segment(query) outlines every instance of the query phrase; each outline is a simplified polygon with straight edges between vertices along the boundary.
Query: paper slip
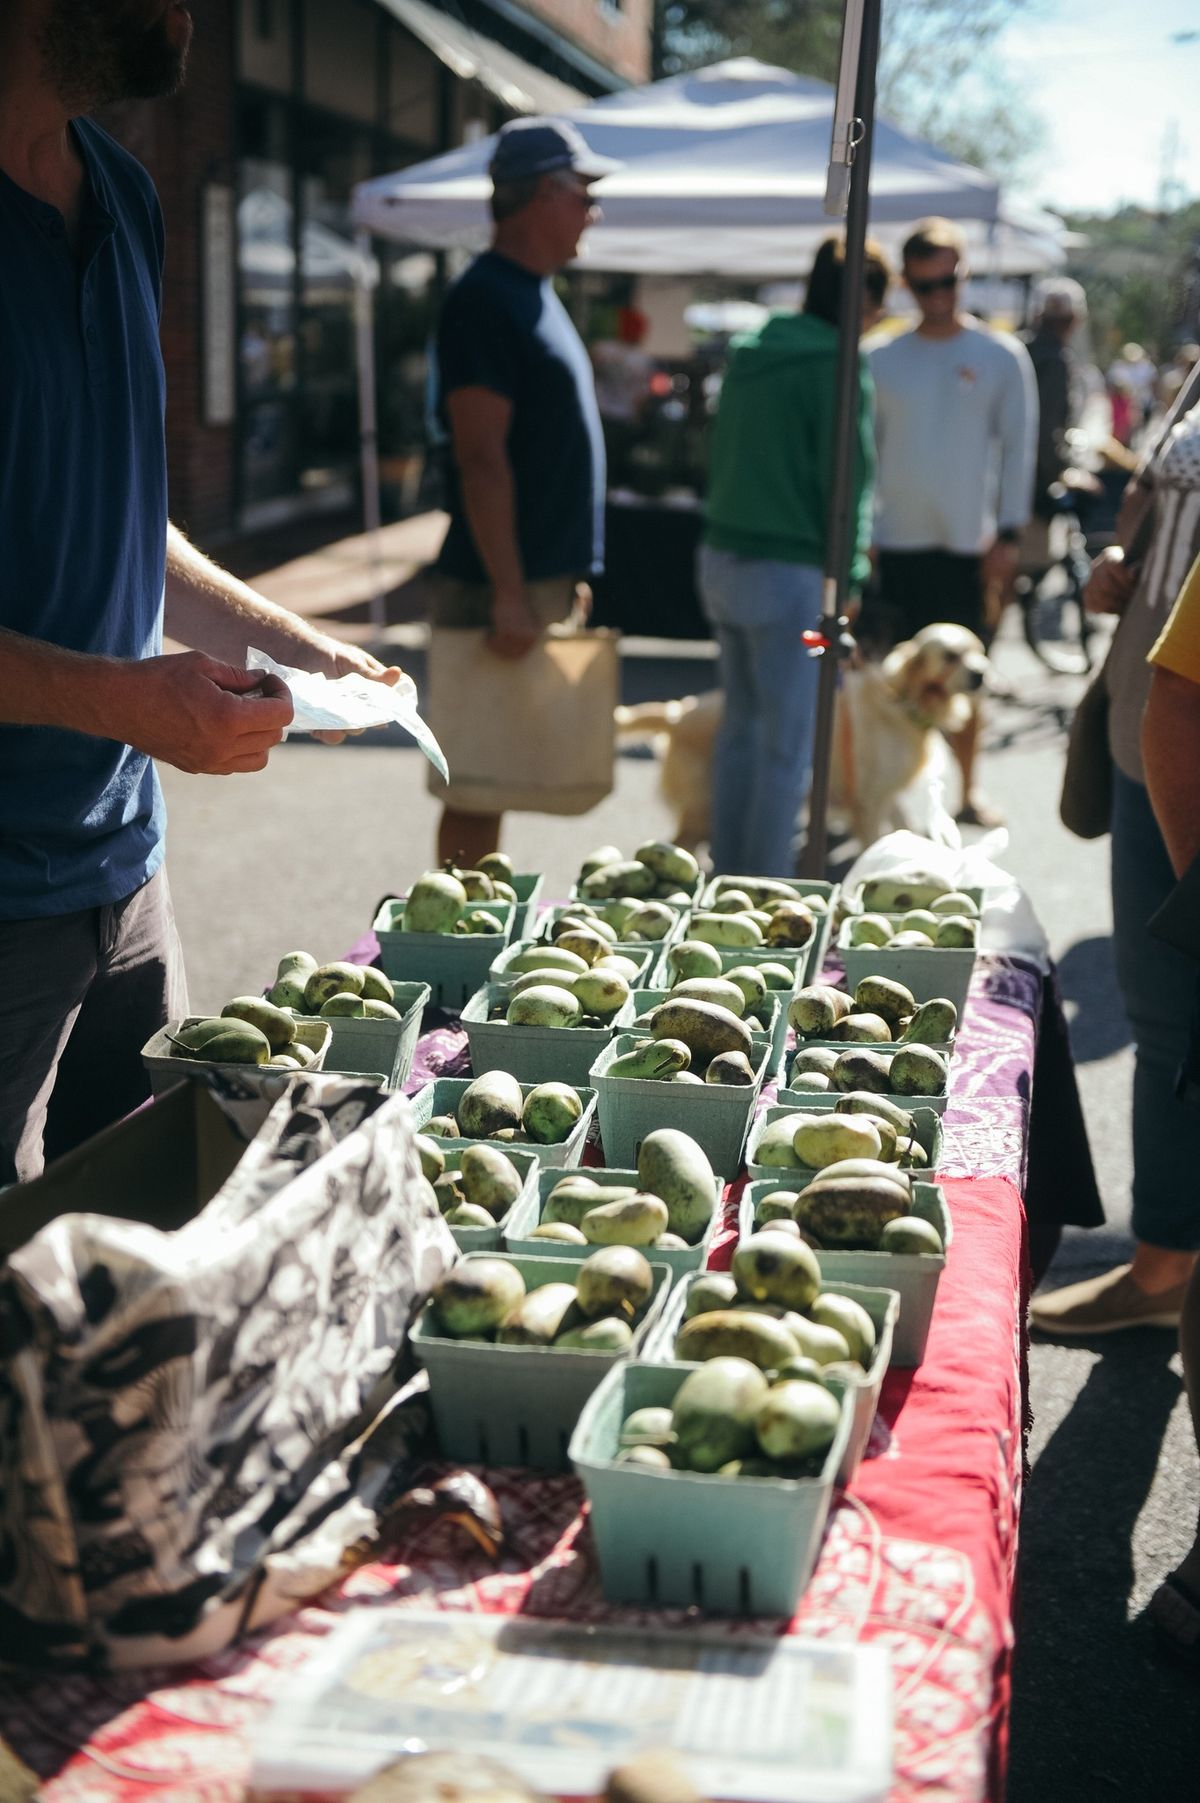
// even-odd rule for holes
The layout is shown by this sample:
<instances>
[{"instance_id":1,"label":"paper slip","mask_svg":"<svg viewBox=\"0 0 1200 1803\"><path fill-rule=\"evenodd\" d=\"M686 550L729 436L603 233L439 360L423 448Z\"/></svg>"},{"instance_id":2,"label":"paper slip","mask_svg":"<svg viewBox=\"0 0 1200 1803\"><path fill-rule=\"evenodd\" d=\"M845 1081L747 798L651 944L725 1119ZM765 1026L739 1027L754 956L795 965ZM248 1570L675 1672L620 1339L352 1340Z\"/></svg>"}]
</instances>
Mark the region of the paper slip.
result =
<instances>
[{"instance_id":1,"label":"paper slip","mask_svg":"<svg viewBox=\"0 0 1200 1803\"><path fill-rule=\"evenodd\" d=\"M280 664L262 651L249 649L246 667L275 675L285 683L293 697L294 717L288 731L356 731L395 722L407 730L444 781L450 777L446 760L436 738L418 713L415 684L405 675L394 687L354 674L334 679Z\"/></svg>"}]
</instances>

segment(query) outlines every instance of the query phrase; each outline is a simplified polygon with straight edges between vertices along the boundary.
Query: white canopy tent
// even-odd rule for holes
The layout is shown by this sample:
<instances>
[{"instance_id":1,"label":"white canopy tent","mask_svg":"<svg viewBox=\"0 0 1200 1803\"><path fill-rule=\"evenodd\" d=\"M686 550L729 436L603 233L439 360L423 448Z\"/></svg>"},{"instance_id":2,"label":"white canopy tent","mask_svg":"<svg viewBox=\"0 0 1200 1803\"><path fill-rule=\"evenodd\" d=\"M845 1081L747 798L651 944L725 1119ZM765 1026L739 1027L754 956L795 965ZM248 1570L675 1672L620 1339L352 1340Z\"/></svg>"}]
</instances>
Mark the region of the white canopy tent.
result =
<instances>
[{"instance_id":1,"label":"white canopy tent","mask_svg":"<svg viewBox=\"0 0 1200 1803\"><path fill-rule=\"evenodd\" d=\"M593 101L568 112L592 149L626 166L603 182L599 195L605 218L585 239L579 267L649 274L726 274L741 279L799 274L808 268L816 243L831 230L823 205L835 90L824 83L744 57ZM479 250L489 237L487 168L494 140L489 137L413 167L361 184L354 192L356 224L385 237L429 248ZM999 189L987 176L881 121L877 126L871 185L872 224L907 223L929 214L990 223L1000 219Z\"/></svg>"},{"instance_id":2,"label":"white canopy tent","mask_svg":"<svg viewBox=\"0 0 1200 1803\"><path fill-rule=\"evenodd\" d=\"M603 220L586 234L577 268L647 275L713 275L745 280L804 276L819 242L837 227L822 211L835 97L832 86L746 57L590 101L566 112L594 151L624 165L599 186ZM893 250L915 220L935 213L964 223L974 267L992 274L1032 275L1059 264L1047 215L1033 221L1005 215L998 185L982 173L884 121L876 120L870 185L871 227ZM371 233L418 248L477 252L490 238L488 167L495 139L489 137L355 188L352 206L365 270ZM363 279L359 289L359 377L362 424L364 497L368 529L379 525L371 299Z\"/></svg>"}]
</instances>

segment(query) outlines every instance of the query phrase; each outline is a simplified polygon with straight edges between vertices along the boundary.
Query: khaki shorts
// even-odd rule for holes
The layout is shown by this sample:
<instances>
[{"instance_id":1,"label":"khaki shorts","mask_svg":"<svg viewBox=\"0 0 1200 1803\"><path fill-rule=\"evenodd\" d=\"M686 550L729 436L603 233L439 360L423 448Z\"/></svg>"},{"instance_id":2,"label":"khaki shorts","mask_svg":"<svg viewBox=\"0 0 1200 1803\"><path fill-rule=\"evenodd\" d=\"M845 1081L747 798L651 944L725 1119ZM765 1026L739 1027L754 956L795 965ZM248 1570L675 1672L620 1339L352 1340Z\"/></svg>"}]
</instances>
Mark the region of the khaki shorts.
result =
<instances>
[{"instance_id":1,"label":"khaki shorts","mask_svg":"<svg viewBox=\"0 0 1200 1803\"><path fill-rule=\"evenodd\" d=\"M430 622L435 627L454 629L487 629L491 623L491 590L489 585L455 578L431 571L429 578ZM571 618L578 578L569 576L538 580L526 583L526 595L531 611L543 629Z\"/></svg>"}]
</instances>

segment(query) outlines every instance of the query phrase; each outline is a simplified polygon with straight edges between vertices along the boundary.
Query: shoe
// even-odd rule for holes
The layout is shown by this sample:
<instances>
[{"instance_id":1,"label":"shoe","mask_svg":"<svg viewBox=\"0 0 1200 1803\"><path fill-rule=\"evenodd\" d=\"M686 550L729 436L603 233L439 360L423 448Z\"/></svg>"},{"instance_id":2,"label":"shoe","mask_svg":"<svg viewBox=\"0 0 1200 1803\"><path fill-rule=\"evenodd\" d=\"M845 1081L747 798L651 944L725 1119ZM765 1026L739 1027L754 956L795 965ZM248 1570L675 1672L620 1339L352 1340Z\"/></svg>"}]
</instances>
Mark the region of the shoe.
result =
<instances>
[{"instance_id":1,"label":"shoe","mask_svg":"<svg viewBox=\"0 0 1200 1803\"><path fill-rule=\"evenodd\" d=\"M1005 818L999 811L980 799L974 799L964 803L954 818L959 824L979 827L990 830L1006 825Z\"/></svg>"},{"instance_id":2,"label":"shoe","mask_svg":"<svg viewBox=\"0 0 1200 1803\"><path fill-rule=\"evenodd\" d=\"M1150 1599L1148 1613L1161 1646L1174 1657L1194 1666L1200 1666L1200 1594L1177 1573L1171 1573Z\"/></svg>"},{"instance_id":3,"label":"shoe","mask_svg":"<svg viewBox=\"0 0 1200 1803\"><path fill-rule=\"evenodd\" d=\"M1186 1281L1158 1294L1148 1294L1131 1279L1131 1265L1122 1265L1094 1278L1087 1279L1033 1299L1029 1311L1029 1324L1040 1332L1057 1337L1090 1336L1142 1326L1178 1329L1183 1301L1188 1285Z\"/></svg>"}]
</instances>

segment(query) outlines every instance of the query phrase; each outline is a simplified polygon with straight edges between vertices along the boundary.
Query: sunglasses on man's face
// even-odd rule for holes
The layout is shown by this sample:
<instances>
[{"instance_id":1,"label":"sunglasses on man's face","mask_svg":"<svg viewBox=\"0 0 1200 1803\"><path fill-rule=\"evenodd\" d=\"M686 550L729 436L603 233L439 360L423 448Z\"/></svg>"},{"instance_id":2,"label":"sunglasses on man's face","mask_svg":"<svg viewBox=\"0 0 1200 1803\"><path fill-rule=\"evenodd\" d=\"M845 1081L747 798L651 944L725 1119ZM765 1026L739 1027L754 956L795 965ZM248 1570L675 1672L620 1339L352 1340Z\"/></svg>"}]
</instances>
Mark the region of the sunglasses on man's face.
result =
<instances>
[{"instance_id":1,"label":"sunglasses on man's face","mask_svg":"<svg viewBox=\"0 0 1200 1803\"><path fill-rule=\"evenodd\" d=\"M911 278L907 281L909 288L916 296L926 296L941 291L948 291L957 287L961 279L958 271L941 277L921 279Z\"/></svg>"}]
</instances>

